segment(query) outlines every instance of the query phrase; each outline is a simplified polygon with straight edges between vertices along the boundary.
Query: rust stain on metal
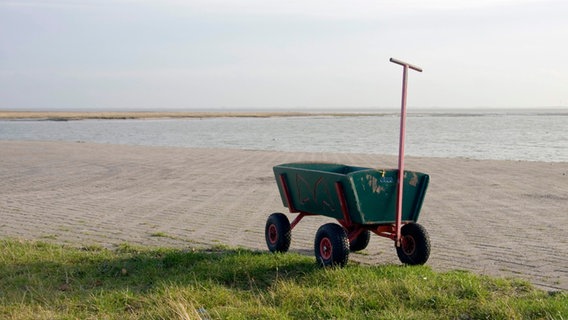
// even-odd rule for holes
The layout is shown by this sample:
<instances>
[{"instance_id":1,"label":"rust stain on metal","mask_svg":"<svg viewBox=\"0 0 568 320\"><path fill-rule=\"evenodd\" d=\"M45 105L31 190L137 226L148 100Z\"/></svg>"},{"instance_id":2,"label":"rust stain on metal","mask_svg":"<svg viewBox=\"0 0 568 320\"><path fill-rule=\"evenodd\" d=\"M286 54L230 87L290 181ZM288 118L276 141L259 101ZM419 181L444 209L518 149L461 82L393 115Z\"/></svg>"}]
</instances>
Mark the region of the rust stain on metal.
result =
<instances>
[{"instance_id":1,"label":"rust stain on metal","mask_svg":"<svg viewBox=\"0 0 568 320\"><path fill-rule=\"evenodd\" d=\"M372 192L379 194L385 190L379 183L379 182L374 176L370 175L366 175L367 183L370 188L371 188Z\"/></svg>"},{"instance_id":2,"label":"rust stain on metal","mask_svg":"<svg viewBox=\"0 0 568 320\"><path fill-rule=\"evenodd\" d=\"M412 177L410 181L409 180L409 185L414 186L412 187L416 187L418 183L418 175L416 173L412 172Z\"/></svg>"}]
</instances>

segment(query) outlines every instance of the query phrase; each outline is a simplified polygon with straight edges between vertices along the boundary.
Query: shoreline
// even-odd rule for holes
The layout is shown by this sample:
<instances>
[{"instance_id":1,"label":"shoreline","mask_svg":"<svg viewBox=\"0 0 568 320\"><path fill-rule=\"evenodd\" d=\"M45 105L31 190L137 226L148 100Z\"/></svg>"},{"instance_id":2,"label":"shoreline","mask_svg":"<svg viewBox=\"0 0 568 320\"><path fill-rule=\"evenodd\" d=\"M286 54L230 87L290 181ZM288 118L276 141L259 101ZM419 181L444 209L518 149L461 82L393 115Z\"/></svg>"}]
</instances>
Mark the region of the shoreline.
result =
<instances>
[{"instance_id":1,"label":"shoreline","mask_svg":"<svg viewBox=\"0 0 568 320\"><path fill-rule=\"evenodd\" d=\"M132 144L124 143L112 143L78 140L74 141L68 140L18 140L0 139L0 145L3 143L36 143L55 144L59 143L66 144L80 144L132 148L144 148L193 150L237 152L268 152L290 154L318 154L335 156L339 158L351 155L358 155L366 157L374 157L378 159L385 158L397 159L398 155L385 153L372 153L329 151L320 152L316 151L255 149L251 148L211 147L188 146ZM531 160L523 159L505 159L483 158L478 158L463 156L434 156L412 155L406 154L405 159L413 161L422 161L420 160L433 161L437 160L446 161L451 161L494 162L498 165L504 163L526 163L560 165L564 164L568 164L568 161L563 161L559 160L555 161ZM387 169L397 169L397 165L394 161L393 165ZM47 121L59 121L57 120L44 120ZM568 169L565 173L568 177ZM329 162L333 164L339 162ZM369 167L374 169L374 166Z\"/></svg>"},{"instance_id":2,"label":"shoreline","mask_svg":"<svg viewBox=\"0 0 568 320\"><path fill-rule=\"evenodd\" d=\"M400 109L383 109L379 108L375 110L370 109L352 110L347 109L315 110L298 111L294 110L237 110L233 111L219 110L205 111L201 110L187 111L37 111L29 110L21 111L0 109L0 120L27 120L50 121L96 120L159 119L208 118L233 117L261 118L280 117L311 117L315 116L346 117L399 116ZM409 116L438 116L449 117L494 115L498 116L509 115L545 115L568 116L568 108L542 108L520 109L420 109L408 110Z\"/></svg>"}]
</instances>

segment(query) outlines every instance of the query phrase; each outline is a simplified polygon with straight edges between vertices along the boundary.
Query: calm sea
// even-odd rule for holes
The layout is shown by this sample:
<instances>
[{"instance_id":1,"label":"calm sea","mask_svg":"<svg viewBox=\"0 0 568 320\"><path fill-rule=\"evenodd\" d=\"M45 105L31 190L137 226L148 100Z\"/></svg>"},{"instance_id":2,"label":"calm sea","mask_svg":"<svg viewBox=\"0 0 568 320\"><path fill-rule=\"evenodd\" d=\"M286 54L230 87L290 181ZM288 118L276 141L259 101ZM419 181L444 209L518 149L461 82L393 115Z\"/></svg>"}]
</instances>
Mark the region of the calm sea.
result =
<instances>
[{"instance_id":1,"label":"calm sea","mask_svg":"<svg viewBox=\"0 0 568 320\"><path fill-rule=\"evenodd\" d=\"M115 144L188 147L227 148L262 150L383 154L396 155L398 151L399 114L372 116L329 116L250 118L161 119L151 120L92 120L70 121L0 121L0 140L31 140L76 141ZM407 126L406 155L411 156L442 157L458 157L480 159L495 159L561 162L568 162L568 112L527 112L512 113L433 113L409 114Z\"/></svg>"}]
</instances>

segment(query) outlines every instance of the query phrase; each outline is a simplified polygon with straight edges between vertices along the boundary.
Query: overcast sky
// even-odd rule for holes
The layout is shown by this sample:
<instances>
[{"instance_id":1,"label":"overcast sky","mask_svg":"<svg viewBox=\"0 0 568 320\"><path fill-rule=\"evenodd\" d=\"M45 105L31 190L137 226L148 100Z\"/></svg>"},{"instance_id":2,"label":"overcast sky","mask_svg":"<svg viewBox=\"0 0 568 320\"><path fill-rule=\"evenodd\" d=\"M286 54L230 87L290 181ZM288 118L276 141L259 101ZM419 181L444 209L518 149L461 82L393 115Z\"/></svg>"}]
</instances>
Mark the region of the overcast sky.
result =
<instances>
[{"instance_id":1,"label":"overcast sky","mask_svg":"<svg viewBox=\"0 0 568 320\"><path fill-rule=\"evenodd\" d=\"M111 109L304 108L394 108L399 106L402 68L388 61L392 56L424 68L424 73L410 71L408 108L520 108L568 106L568 0L437 0L431 1L389 0L289 0L0 0L0 109Z\"/></svg>"}]
</instances>

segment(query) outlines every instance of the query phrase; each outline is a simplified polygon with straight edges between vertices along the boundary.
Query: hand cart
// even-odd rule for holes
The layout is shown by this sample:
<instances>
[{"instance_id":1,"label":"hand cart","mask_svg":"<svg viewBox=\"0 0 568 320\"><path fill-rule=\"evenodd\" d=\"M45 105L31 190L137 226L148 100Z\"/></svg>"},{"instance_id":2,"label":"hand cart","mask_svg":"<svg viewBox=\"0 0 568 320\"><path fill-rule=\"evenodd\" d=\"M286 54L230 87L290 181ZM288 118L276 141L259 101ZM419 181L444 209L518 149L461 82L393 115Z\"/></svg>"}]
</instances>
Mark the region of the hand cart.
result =
<instances>
[{"instance_id":1,"label":"hand cart","mask_svg":"<svg viewBox=\"0 0 568 320\"><path fill-rule=\"evenodd\" d=\"M424 173L404 170L404 143L405 137L407 78L408 68L421 72L422 68L391 58L390 61L403 66L403 74L398 169L376 169L328 163L290 163L277 165L273 169L283 204L292 213L298 213L297 217L290 223L286 215L277 212L270 215L267 220L265 230L266 243L271 252L288 252L291 240L291 232L304 217L318 215L334 218L340 224L330 223L322 225L317 231L314 244L314 249L317 262L323 266L342 266L347 263L350 251L357 251L365 249L369 242L371 232L394 241L398 257L402 263L412 265L424 264L428 260L430 252L430 241L425 228L417 223L429 181L429 176Z\"/></svg>"}]
</instances>

